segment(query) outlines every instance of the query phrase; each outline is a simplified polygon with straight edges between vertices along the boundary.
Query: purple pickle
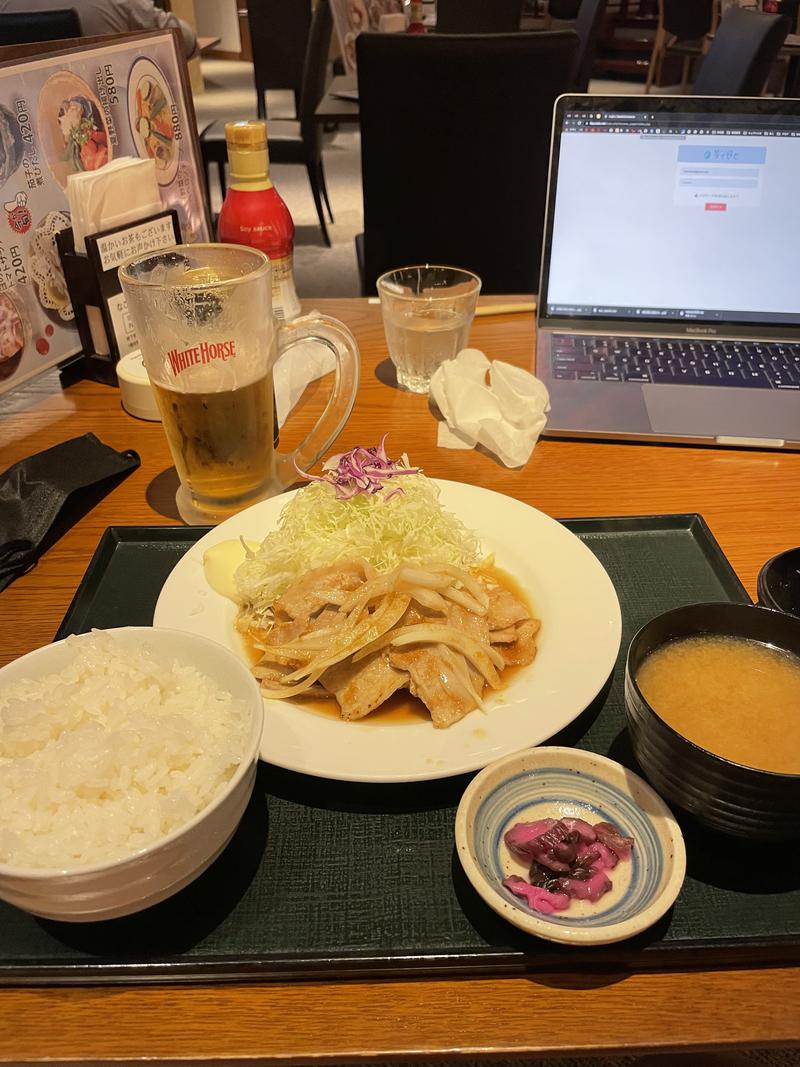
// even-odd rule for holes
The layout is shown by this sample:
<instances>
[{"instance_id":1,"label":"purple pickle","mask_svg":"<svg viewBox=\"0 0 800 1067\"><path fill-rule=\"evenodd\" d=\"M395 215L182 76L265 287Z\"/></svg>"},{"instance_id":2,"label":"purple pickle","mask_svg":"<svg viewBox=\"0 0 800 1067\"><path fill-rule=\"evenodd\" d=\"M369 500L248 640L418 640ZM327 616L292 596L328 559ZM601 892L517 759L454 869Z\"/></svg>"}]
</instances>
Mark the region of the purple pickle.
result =
<instances>
[{"instance_id":1,"label":"purple pickle","mask_svg":"<svg viewBox=\"0 0 800 1067\"><path fill-rule=\"evenodd\" d=\"M621 860L629 860L634 839L624 835L610 823L600 822L593 826L581 819L566 818L561 820L543 819L528 823L517 823L505 833L504 839L509 851L519 860L529 866L529 881L515 874L504 879L502 884L513 894L525 900L531 909L546 914L567 910L572 899L596 902L613 887L606 872L614 869Z\"/></svg>"},{"instance_id":2,"label":"purple pickle","mask_svg":"<svg viewBox=\"0 0 800 1067\"><path fill-rule=\"evenodd\" d=\"M519 876L510 876L501 883L515 895L524 898L529 907L544 914L550 914L554 912L566 910L569 906L570 898L566 893L553 893L545 889L531 885Z\"/></svg>"}]
</instances>

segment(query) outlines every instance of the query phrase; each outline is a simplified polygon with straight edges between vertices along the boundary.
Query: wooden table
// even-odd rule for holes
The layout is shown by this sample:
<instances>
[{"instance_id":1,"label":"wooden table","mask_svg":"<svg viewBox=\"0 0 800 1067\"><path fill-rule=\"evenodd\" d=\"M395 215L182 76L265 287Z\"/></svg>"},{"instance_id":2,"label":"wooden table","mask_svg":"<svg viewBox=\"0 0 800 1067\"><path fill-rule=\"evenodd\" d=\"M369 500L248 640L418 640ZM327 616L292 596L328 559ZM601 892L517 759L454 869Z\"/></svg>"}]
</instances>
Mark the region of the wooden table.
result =
<instances>
[{"instance_id":1,"label":"wooden table","mask_svg":"<svg viewBox=\"0 0 800 1067\"><path fill-rule=\"evenodd\" d=\"M784 965L657 972L538 973L523 977L302 983L15 989L0 989L0 1062L18 1064L47 1061L131 1062L146 1058L200 1062L338 1063L363 1058L555 1054L792 1045L800 1043L800 969ZM425 400L383 385L374 372L386 354L378 308L362 300L314 301L314 306L347 322L359 339L363 358L363 382L355 411L339 442L343 448L372 443L388 430L391 451L406 450L429 474L469 482L516 496L556 517L701 511L752 595L759 566L772 554L800 542L797 502L800 492L800 454L543 440L523 470L506 470L484 454L436 449L436 424ZM0 594L0 664L51 640L103 530L111 524L166 524L175 522L171 464L160 425L137 421L121 411L116 390L86 381L61 392L54 374L0 401L0 469L40 449L91 429L114 448L137 448L143 464L58 542L33 570ZM531 366L534 318L528 314L475 320L471 342L492 356ZM304 408L296 415L302 429L311 416Z\"/></svg>"}]
</instances>

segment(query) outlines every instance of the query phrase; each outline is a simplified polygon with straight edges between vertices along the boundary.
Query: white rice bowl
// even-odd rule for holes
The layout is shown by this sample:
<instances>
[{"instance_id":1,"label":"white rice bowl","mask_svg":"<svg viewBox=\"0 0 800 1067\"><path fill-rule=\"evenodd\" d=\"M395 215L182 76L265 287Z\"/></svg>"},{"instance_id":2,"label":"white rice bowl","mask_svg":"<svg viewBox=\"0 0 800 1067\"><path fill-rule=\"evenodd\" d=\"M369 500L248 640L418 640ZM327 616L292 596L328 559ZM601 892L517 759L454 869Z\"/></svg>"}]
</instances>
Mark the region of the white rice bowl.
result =
<instances>
[{"instance_id":1,"label":"white rice bowl","mask_svg":"<svg viewBox=\"0 0 800 1067\"><path fill-rule=\"evenodd\" d=\"M221 645L195 635L146 627L131 627L74 636L26 655L0 670L0 897L40 916L81 921L128 914L162 900L190 882L213 861L234 833L252 792L263 723L263 705L258 686L246 666Z\"/></svg>"}]
</instances>

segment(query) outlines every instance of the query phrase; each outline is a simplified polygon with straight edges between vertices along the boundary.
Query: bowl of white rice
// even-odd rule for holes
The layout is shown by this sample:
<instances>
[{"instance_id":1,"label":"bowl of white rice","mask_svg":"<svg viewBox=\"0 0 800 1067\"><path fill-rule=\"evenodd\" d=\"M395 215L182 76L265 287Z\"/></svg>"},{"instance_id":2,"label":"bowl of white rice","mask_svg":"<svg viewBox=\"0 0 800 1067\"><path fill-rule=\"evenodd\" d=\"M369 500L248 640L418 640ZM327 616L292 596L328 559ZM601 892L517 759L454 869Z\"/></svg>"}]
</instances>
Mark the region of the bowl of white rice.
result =
<instances>
[{"instance_id":1,"label":"bowl of white rice","mask_svg":"<svg viewBox=\"0 0 800 1067\"><path fill-rule=\"evenodd\" d=\"M254 784L263 723L263 700L247 665L222 646L198 635L151 627L127 627L74 636L36 650L0 669L0 898L40 917L77 922L114 918L142 910L176 893L206 869L230 841L248 804Z\"/></svg>"}]
</instances>

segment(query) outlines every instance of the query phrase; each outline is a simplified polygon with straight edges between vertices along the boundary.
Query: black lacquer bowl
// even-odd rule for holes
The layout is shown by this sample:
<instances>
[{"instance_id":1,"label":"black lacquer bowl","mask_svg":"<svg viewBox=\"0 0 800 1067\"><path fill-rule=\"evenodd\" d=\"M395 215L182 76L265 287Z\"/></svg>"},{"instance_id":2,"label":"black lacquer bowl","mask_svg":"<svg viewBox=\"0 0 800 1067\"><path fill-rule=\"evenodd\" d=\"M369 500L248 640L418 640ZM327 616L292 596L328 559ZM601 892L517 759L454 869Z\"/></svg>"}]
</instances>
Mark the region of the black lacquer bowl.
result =
<instances>
[{"instance_id":1,"label":"black lacquer bowl","mask_svg":"<svg viewBox=\"0 0 800 1067\"><path fill-rule=\"evenodd\" d=\"M758 576L758 598L761 605L800 616L800 548L794 548L772 557L762 568Z\"/></svg>"},{"instance_id":2,"label":"black lacquer bowl","mask_svg":"<svg viewBox=\"0 0 800 1067\"><path fill-rule=\"evenodd\" d=\"M691 742L662 720L644 699L635 680L640 667L647 655L670 640L702 634L748 638L800 656L800 618L762 607L731 603L696 604L672 610L651 620L633 638L627 656L625 680L625 706L635 756L651 784L667 800L695 816L698 821L715 830L741 838L765 840L800 839L800 775L764 771L734 763ZM800 707L797 711L797 726L800 730Z\"/></svg>"}]
</instances>

